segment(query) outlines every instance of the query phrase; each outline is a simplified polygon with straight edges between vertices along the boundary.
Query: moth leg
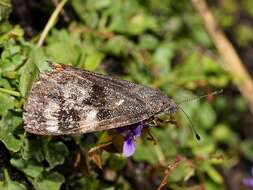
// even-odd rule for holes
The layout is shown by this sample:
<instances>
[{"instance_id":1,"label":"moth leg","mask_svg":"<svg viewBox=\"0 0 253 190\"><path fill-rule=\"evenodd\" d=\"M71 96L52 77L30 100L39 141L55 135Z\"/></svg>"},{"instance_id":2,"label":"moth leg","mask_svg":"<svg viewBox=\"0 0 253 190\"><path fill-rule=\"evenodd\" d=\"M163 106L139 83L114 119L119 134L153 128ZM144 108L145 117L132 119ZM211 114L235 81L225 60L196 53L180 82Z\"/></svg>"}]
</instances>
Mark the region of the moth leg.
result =
<instances>
[{"instance_id":1,"label":"moth leg","mask_svg":"<svg viewBox=\"0 0 253 190\"><path fill-rule=\"evenodd\" d=\"M158 124L156 120L152 120L150 124L148 124L152 127L157 127L158 125Z\"/></svg>"},{"instance_id":2,"label":"moth leg","mask_svg":"<svg viewBox=\"0 0 253 190\"><path fill-rule=\"evenodd\" d=\"M156 139L153 135L148 127L144 128L144 129L148 136L147 135L147 140L152 141L155 146L157 144L157 140Z\"/></svg>"},{"instance_id":3,"label":"moth leg","mask_svg":"<svg viewBox=\"0 0 253 190\"><path fill-rule=\"evenodd\" d=\"M148 126L151 127L157 127L158 125L155 119L155 116L153 116L147 120L146 120L145 124L146 122Z\"/></svg>"},{"instance_id":4,"label":"moth leg","mask_svg":"<svg viewBox=\"0 0 253 190\"><path fill-rule=\"evenodd\" d=\"M157 126L162 126L162 125L170 123L171 124L177 125L177 123L175 117L172 115L168 115L170 116L162 117L164 118L158 117L158 116L154 118L155 123L156 121Z\"/></svg>"}]
</instances>

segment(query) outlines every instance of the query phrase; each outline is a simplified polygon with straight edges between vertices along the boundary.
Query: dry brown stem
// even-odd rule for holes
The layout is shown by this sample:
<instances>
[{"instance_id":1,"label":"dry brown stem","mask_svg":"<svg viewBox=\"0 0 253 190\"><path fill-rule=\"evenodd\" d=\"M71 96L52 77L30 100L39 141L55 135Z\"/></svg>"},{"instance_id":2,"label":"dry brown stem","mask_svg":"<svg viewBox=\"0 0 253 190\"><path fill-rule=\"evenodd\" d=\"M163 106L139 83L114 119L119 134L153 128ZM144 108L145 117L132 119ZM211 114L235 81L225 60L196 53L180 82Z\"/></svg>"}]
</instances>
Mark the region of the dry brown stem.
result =
<instances>
[{"instance_id":1,"label":"dry brown stem","mask_svg":"<svg viewBox=\"0 0 253 190\"><path fill-rule=\"evenodd\" d=\"M181 156L177 156L177 157L174 161L173 163L168 165L164 172L164 176L158 188L157 189L157 190L161 190L167 185L168 181L168 177L170 176L171 172L172 171L177 167L182 159Z\"/></svg>"},{"instance_id":2,"label":"dry brown stem","mask_svg":"<svg viewBox=\"0 0 253 190\"><path fill-rule=\"evenodd\" d=\"M198 12L201 17L206 28L223 61L222 67L229 73L230 73L233 79L233 81L238 88L240 92L244 98L248 103L251 112L253 115L253 83L251 78L247 71L244 67L240 58L232 45L221 30L219 28L216 22L215 21L214 17L209 9L205 0L192 0L192 3L195 8Z\"/></svg>"}]
</instances>

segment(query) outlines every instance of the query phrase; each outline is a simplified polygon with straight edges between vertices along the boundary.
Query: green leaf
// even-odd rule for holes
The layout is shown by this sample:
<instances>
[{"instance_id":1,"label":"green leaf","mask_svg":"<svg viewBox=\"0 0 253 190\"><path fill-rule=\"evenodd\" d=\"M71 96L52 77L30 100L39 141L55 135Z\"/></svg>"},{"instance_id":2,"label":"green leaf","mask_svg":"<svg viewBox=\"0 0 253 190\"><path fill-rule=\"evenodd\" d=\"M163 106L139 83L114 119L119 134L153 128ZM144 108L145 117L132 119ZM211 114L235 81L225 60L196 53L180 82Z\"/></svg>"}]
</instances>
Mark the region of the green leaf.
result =
<instances>
[{"instance_id":1,"label":"green leaf","mask_svg":"<svg viewBox=\"0 0 253 190\"><path fill-rule=\"evenodd\" d=\"M41 147L43 146L43 141L35 140L29 140L26 138L24 138L23 141L23 145L21 151L21 155L24 160L28 160L32 158L38 161L38 162L42 162L44 160L44 156L43 151Z\"/></svg>"},{"instance_id":2,"label":"green leaf","mask_svg":"<svg viewBox=\"0 0 253 190\"><path fill-rule=\"evenodd\" d=\"M112 2L112 0L88 0L87 2L87 6L88 8L93 10L93 11L105 8L109 6Z\"/></svg>"},{"instance_id":3,"label":"green leaf","mask_svg":"<svg viewBox=\"0 0 253 190\"><path fill-rule=\"evenodd\" d=\"M154 37L154 36L146 34L140 36L139 48L144 49L152 50L156 48L159 43L157 39L157 38Z\"/></svg>"},{"instance_id":4,"label":"green leaf","mask_svg":"<svg viewBox=\"0 0 253 190\"><path fill-rule=\"evenodd\" d=\"M171 169L171 173L168 180L170 181L168 182L177 182L185 178L186 176L186 172L188 176L188 177L192 176L192 173L194 173L192 168L188 165L186 164L188 163L181 162L177 167L172 170ZM187 173L188 172L190 173Z\"/></svg>"},{"instance_id":5,"label":"green leaf","mask_svg":"<svg viewBox=\"0 0 253 190\"><path fill-rule=\"evenodd\" d=\"M117 35L117 36L111 38L107 43L105 47L105 49L109 54L118 55L122 54L123 52L128 51L128 48L126 48L130 45L127 39L123 36L121 36Z\"/></svg>"},{"instance_id":6,"label":"green leaf","mask_svg":"<svg viewBox=\"0 0 253 190\"><path fill-rule=\"evenodd\" d=\"M174 45L171 43L164 43L166 44L161 44L155 51L152 58L155 69L161 76L166 76L170 73L171 69L171 60L174 54Z\"/></svg>"},{"instance_id":7,"label":"green leaf","mask_svg":"<svg viewBox=\"0 0 253 190\"><path fill-rule=\"evenodd\" d=\"M29 56L32 60L33 63L36 64L36 65L40 72L44 72L49 70L50 69L49 64L49 63L46 58L46 57L42 48L38 46L33 46L31 50L30 56Z\"/></svg>"},{"instance_id":8,"label":"green leaf","mask_svg":"<svg viewBox=\"0 0 253 190\"><path fill-rule=\"evenodd\" d=\"M253 41L253 37L252 32L253 34L253 28L252 26L248 26L244 24L242 24L237 27L237 32L236 39L239 45L243 47L245 47L249 46L249 44Z\"/></svg>"},{"instance_id":9,"label":"green leaf","mask_svg":"<svg viewBox=\"0 0 253 190\"><path fill-rule=\"evenodd\" d=\"M0 5L0 23L3 19L7 19L8 18L11 11L11 4L10 0L1 0Z\"/></svg>"},{"instance_id":10,"label":"green leaf","mask_svg":"<svg viewBox=\"0 0 253 190\"><path fill-rule=\"evenodd\" d=\"M152 133L158 141L159 143L160 144L154 147L155 149L158 146L160 146L163 154L167 157L175 157L177 154L177 148L170 139L172 137L173 133L174 132L175 134L175 130L174 130L169 127L165 128L167 129L152 129ZM168 147L170 147L170 151L166 151L168 150ZM150 146L153 146L151 143Z\"/></svg>"},{"instance_id":11,"label":"green leaf","mask_svg":"<svg viewBox=\"0 0 253 190\"><path fill-rule=\"evenodd\" d=\"M9 150L15 152L19 151L22 145L22 140L14 136L13 133L17 126L18 126L22 123L22 119L20 117L12 115L9 112L6 117L3 117L0 121L0 139Z\"/></svg>"},{"instance_id":12,"label":"green leaf","mask_svg":"<svg viewBox=\"0 0 253 190\"><path fill-rule=\"evenodd\" d=\"M199 112L198 117L200 121L202 127L208 128L212 128L215 123L216 119L216 114L215 112L210 105L211 104L205 103L203 103L200 108L199 107L200 113Z\"/></svg>"},{"instance_id":13,"label":"green leaf","mask_svg":"<svg viewBox=\"0 0 253 190\"><path fill-rule=\"evenodd\" d=\"M19 84L19 89L23 97L26 97L28 94L34 81L37 77L39 72L43 72L49 69L49 67L48 62L45 62L45 56L41 48L37 46L33 46L30 50L29 58L26 62L21 71L20 83Z\"/></svg>"},{"instance_id":14,"label":"green leaf","mask_svg":"<svg viewBox=\"0 0 253 190\"><path fill-rule=\"evenodd\" d=\"M20 158L12 158L10 161L13 166L14 166L25 173L26 175L31 177L34 178L38 177L42 172L43 170L43 168L41 164L35 160L31 159L27 160L24 160Z\"/></svg>"},{"instance_id":15,"label":"green leaf","mask_svg":"<svg viewBox=\"0 0 253 190\"><path fill-rule=\"evenodd\" d=\"M22 65L26 57L27 56L23 55L23 52L20 45L17 45L17 43L13 38L9 38L7 42L4 47L4 49L1 55L0 64L0 73L1 73L10 78L12 78L8 76L8 72L13 72L19 67Z\"/></svg>"},{"instance_id":16,"label":"green leaf","mask_svg":"<svg viewBox=\"0 0 253 190\"><path fill-rule=\"evenodd\" d=\"M111 2L109 1L111 0L90 0L85 3L80 3L80 0L74 0L72 4L77 14L83 22L85 22L86 25L91 28L96 28L97 25L99 21L99 16L97 11L94 11L100 9L107 7Z\"/></svg>"},{"instance_id":17,"label":"green leaf","mask_svg":"<svg viewBox=\"0 0 253 190\"><path fill-rule=\"evenodd\" d=\"M253 11L252 7L253 9L253 4L252 0L242 0L241 3L241 4L243 8L251 17L252 19L253 15Z\"/></svg>"},{"instance_id":18,"label":"green leaf","mask_svg":"<svg viewBox=\"0 0 253 190\"><path fill-rule=\"evenodd\" d=\"M253 156L253 141L252 139L249 139L245 140L245 141L241 143L240 147L241 147L242 152L246 158L247 158L250 162Z\"/></svg>"},{"instance_id":19,"label":"green leaf","mask_svg":"<svg viewBox=\"0 0 253 190\"><path fill-rule=\"evenodd\" d=\"M49 164L49 168L46 169L49 170L50 170L56 166L64 163L65 159L68 154L68 149L66 145L64 143L60 142L50 142L46 148L45 157L47 161Z\"/></svg>"},{"instance_id":20,"label":"green leaf","mask_svg":"<svg viewBox=\"0 0 253 190\"><path fill-rule=\"evenodd\" d=\"M205 78L205 76L203 72L203 68L199 66L201 62L201 56L197 53L192 53L192 54L185 58L184 64L180 64L176 67L176 71L178 71L177 76L178 76L177 81L179 84L182 83L188 85L192 88L196 88L196 83L192 83L195 81L200 80L204 80ZM198 63L197 65L195 64ZM189 84L190 82L190 86Z\"/></svg>"},{"instance_id":21,"label":"green leaf","mask_svg":"<svg viewBox=\"0 0 253 190\"><path fill-rule=\"evenodd\" d=\"M214 182L210 180L205 180L204 185L206 190L225 190L225 188L218 184L217 184Z\"/></svg>"},{"instance_id":22,"label":"green leaf","mask_svg":"<svg viewBox=\"0 0 253 190\"><path fill-rule=\"evenodd\" d=\"M124 15L119 15L116 17L111 18L113 19L110 26L110 30L117 32L123 33L126 32L127 28L128 27L126 27L128 23L127 24L127 19L122 16Z\"/></svg>"},{"instance_id":23,"label":"green leaf","mask_svg":"<svg viewBox=\"0 0 253 190\"><path fill-rule=\"evenodd\" d=\"M157 28L157 24L155 19L153 18L155 17L150 16L147 14L141 12L139 13L138 13L132 17L130 19L128 23L127 29L130 34L137 35L142 33L146 30L150 29L151 30L155 30Z\"/></svg>"},{"instance_id":24,"label":"green leaf","mask_svg":"<svg viewBox=\"0 0 253 190\"><path fill-rule=\"evenodd\" d=\"M57 172L43 172L39 177L32 181L34 185L36 190L60 190L61 185L62 185L65 180L64 177Z\"/></svg>"},{"instance_id":25,"label":"green leaf","mask_svg":"<svg viewBox=\"0 0 253 190\"><path fill-rule=\"evenodd\" d=\"M59 30L53 30L52 34L47 40L48 45L45 48L45 53L48 58L53 61L60 63L68 64L73 65L77 65L81 55L81 51L79 39L77 38L72 37L66 30L62 30L58 31Z\"/></svg>"},{"instance_id":26,"label":"green leaf","mask_svg":"<svg viewBox=\"0 0 253 190\"><path fill-rule=\"evenodd\" d=\"M12 96L5 94L4 94L0 92L0 116L4 116L3 117L7 115L8 111L8 110L13 109L14 109L15 104L15 100Z\"/></svg>"},{"instance_id":27,"label":"green leaf","mask_svg":"<svg viewBox=\"0 0 253 190\"><path fill-rule=\"evenodd\" d=\"M10 85L9 81L3 78L0 78L0 86L7 89L11 89L11 85Z\"/></svg>"},{"instance_id":28,"label":"green leaf","mask_svg":"<svg viewBox=\"0 0 253 190\"><path fill-rule=\"evenodd\" d=\"M105 187L107 188L103 188L102 190L115 190L115 187Z\"/></svg>"},{"instance_id":29,"label":"green leaf","mask_svg":"<svg viewBox=\"0 0 253 190\"><path fill-rule=\"evenodd\" d=\"M101 186L100 183L99 179L97 179L91 176L86 176L88 177L84 177L74 181L73 180L71 184L70 182L70 187L71 187L70 189L84 190L88 189L86 190L99 190Z\"/></svg>"},{"instance_id":30,"label":"green leaf","mask_svg":"<svg viewBox=\"0 0 253 190\"><path fill-rule=\"evenodd\" d=\"M144 144L143 142L139 141L141 143L137 143L136 146L136 150L134 156L133 154L133 159L136 161L140 162L141 161L146 161L151 164L152 164L156 165L154 164L158 163L158 160L157 153L156 153L154 145L153 146L150 142L150 144Z\"/></svg>"},{"instance_id":31,"label":"green leaf","mask_svg":"<svg viewBox=\"0 0 253 190\"><path fill-rule=\"evenodd\" d=\"M211 153L215 151L216 147L213 139L211 138L205 137L201 134L200 133L201 139L201 143L197 144L199 145L197 147L196 145L196 141L194 142L194 141L191 143L195 143L195 144L192 144L192 151L197 155L202 155L200 156L206 157L211 154Z\"/></svg>"},{"instance_id":32,"label":"green leaf","mask_svg":"<svg viewBox=\"0 0 253 190\"><path fill-rule=\"evenodd\" d=\"M25 186L22 184L16 181L12 181L10 178L8 173L6 169L4 169L4 180L2 183L0 180L0 189L3 190L26 190Z\"/></svg>"},{"instance_id":33,"label":"green leaf","mask_svg":"<svg viewBox=\"0 0 253 190\"><path fill-rule=\"evenodd\" d=\"M26 57L22 55L18 54L14 55L11 55L11 59L3 59L3 61L1 61L0 68L0 70L2 73L5 72L15 71L18 67L22 65Z\"/></svg>"},{"instance_id":34,"label":"green leaf","mask_svg":"<svg viewBox=\"0 0 253 190\"><path fill-rule=\"evenodd\" d=\"M88 56L84 64L85 68L86 69L92 71L96 70L96 69L101 63L104 57L104 54L103 54L99 52L95 52L92 54L88 55Z\"/></svg>"},{"instance_id":35,"label":"green leaf","mask_svg":"<svg viewBox=\"0 0 253 190\"><path fill-rule=\"evenodd\" d=\"M39 71L36 65L30 57L25 64L22 71L20 79L19 88L20 91L22 96L25 97L27 97L28 93L31 88L31 87L39 72Z\"/></svg>"},{"instance_id":36,"label":"green leaf","mask_svg":"<svg viewBox=\"0 0 253 190\"><path fill-rule=\"evenodd\" d=\"M108 167L113 170L115 171L123 169L123 167L124 167L126 163L126 159L120 156L115 155L111 155L111 156L108 160Z\"/></svg>"},{"instance_id":37,"label":"green leaf","mask_svg":"<svg viewBox=\"0 0 253 190\"><path fill-rule=\"evenodd\" d=\"M222 184L223 182L223 177L219 173L211 164L207 163L204 168L204 169L207 173L210 178L215 182L218 184Z\"/></svg>"}]
</instances>

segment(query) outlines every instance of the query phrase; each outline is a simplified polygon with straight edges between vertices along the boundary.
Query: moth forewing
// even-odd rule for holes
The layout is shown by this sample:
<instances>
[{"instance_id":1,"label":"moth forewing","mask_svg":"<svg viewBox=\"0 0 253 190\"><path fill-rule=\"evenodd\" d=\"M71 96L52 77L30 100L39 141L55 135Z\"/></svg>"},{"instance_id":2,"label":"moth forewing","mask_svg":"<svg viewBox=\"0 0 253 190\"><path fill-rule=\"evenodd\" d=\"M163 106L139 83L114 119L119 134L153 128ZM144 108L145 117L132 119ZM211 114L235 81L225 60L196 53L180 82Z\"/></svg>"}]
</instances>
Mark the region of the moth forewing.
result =
<instances>
[{"instance_id":1,"label":"moth forewing","mask_svg":"<svg viewBox=\"0 0 253 190\"><path fill-rule=\"evenodd\" d=\"M147 119L158 113L176 105L176 103L159 90L149 88L142 85L132 83L127 81L114 78L110 76L103 75L67 66L63 66L59 64L50 64L51 69L45 73L41 73L38 81L34 82L26 103L24 107L23 117L25 130L32 133L44 135L57 135L77 133L86 133L120 127L130 125Z\"/></svg>"}]
</instances>

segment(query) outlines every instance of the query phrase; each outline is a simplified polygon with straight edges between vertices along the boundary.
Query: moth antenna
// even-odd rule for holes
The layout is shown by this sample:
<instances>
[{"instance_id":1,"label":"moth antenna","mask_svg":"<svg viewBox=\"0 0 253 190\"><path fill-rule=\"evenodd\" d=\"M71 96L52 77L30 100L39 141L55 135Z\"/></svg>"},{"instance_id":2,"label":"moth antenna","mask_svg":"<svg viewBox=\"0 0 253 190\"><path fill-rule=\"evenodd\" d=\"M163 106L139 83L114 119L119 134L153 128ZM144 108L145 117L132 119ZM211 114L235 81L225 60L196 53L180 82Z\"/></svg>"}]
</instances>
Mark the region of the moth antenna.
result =
<instances>
[{"instance_id":1,"label":"moth antenna","mask_svg":"<svg viewBox=\"0 0 253 190\"><path fill-rule=\"evenodd\" d=\"M186 99L178 103L177 104L177 105L181 105L181 104L195 100L197 100L205 98L209 96L213 96L221 94L223 91L223 89L217 91L213 91L211 94L207 94L200 96L195 97Z\"/></svg>"},{"instance_id":2,"label":"moth antenna","mask_svg":"<svg viewBox=\"0 0 253 190\"><path fill-rule=\"evenodd\" d=\"M182 108L182 106L181 108L178 104L177 106L184 114L188 120L190 124L190 126L189 126L193 134L199 142L200 139L200 136L195 129L193 124L189 116Z\"/></svg>"},{"instance_id":3,"label":"moth antenna","mask_svg":"<svg viewBox=\"0 0 253 190\"><path fill-rule=\"evenodd\" d=\"M194 126L189 116L182 108L183 107L180 107L181 104L195 100L196 100L208 97L208 96L212 96L221 94L223 91L223 89L217 91L213 91L211 94L207 94L200 96L195 97L193 98L189 98L178 103L176 103L179 110L180 109L182 111L188 120L190 124L190 126L189 126L193 134L196 138L198 140L200 140L200 136L196 131Z\"/></svg>"}]
</instances>

